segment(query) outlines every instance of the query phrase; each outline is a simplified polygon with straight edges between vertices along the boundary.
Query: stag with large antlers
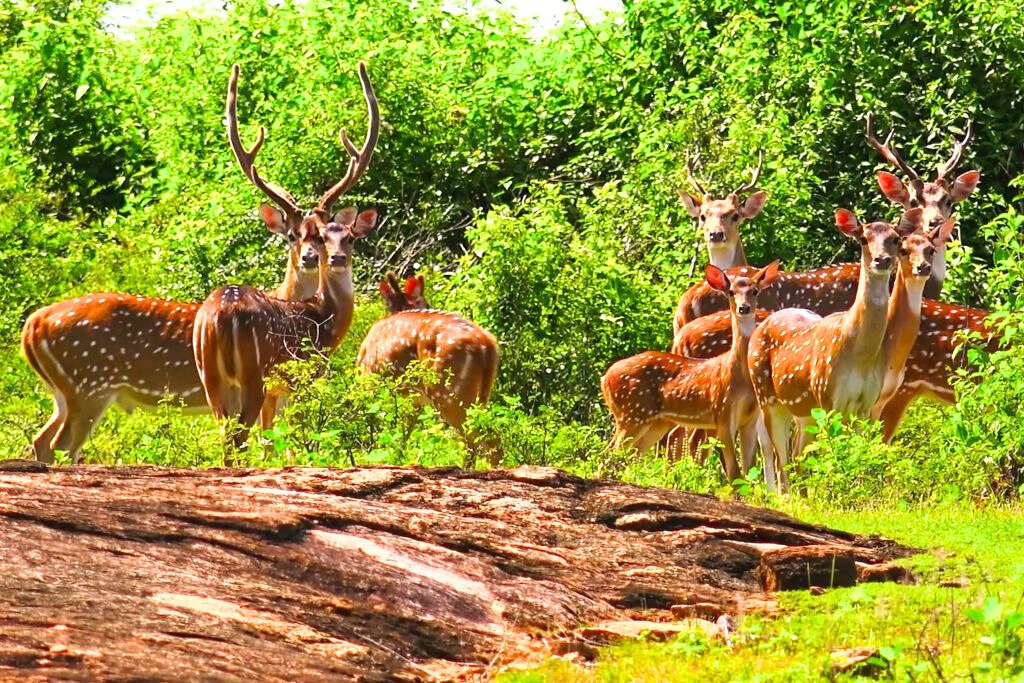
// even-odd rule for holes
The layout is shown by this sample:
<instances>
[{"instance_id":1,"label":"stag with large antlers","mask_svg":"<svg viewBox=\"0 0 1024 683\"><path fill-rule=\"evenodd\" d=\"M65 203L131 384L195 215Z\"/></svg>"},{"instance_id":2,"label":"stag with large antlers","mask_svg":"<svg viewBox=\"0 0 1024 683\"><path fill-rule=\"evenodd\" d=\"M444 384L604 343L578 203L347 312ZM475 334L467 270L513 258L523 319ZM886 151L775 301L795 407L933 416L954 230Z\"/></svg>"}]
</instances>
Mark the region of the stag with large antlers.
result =
<instances>
[{"instance_id":1,"label":"stag with large antlers","mask_svg":"<svg viewBox=\"0 0 1024 683\"><path fill-rule=\"evenodd\" d=\"M740 201L741 195L753 189L758 182L763 164L763 152L759 151L757 166L750 170L751 179L731 191L722 199L715 199L696 178L693 167L693 160L689 155L685 163L688 181L697 194L692 194L683 190L679 190L679 196L690 215L698 220L707 246L711 263L722 269L726 269L747 264L739 229L742 223L757 216L763 208L767 195L762 191L755 192L744 201Z\"/></svg>"},{"instance_id":2,"label":"stag with large antlers","mask_svg":"<svg viewBox=\"0 0 1024 683\"><path fill-rule=\"evenodd\" d=\"M747 346L754 328L759 292L770 285L777 275L778 261L749 276L731 279L713 264L706 267L706 279L710 285L727 294L730 302L730 316L734 340L729 352L710 359L689 359L659 351L648 351L616 362L606 371L601 382L602 395L615 421L614 447L631 446L642 453L658 442L664 435L677 426L716 429L725 450L723 462L729 482L737 479L742 472L736 456L735 435L739 433L743 472L752 465L756 447L757 408L747 366Z\"/></svg>"},{"instance_id":3,"label":"stag with large antlers","mask_svg":"<svg viewBox=\"0 0 1024 683\"><path fill-rule=\"evenodd\" d=\"M251 179L270 196L277 197L284 213L283 219L309 247L303 256L319 267L318 289L312 298L301 301L281 301L251 287L232 285L220 288L209 295L196 314L193 336L195 360L209 406L224 428L226 444L232 454L245 447L250 430L267 401L274 402L280 394L267 395L265 380L279 364L289 359L307 357L311 350L322 351L334 349L347 333L353 316L352 254L355 240L367 236L376 226L377 212L371 209L359 213L351 206L331 216L332 205L363 176L372 158L381 126L378 105L365 65L360 62L358 71L368 111L368 129L363 146L358 150L343 131L342 142L351 158L345 176L323 194L314 209L305 217L286 191L262 180L251 161L248 165ZM264 138L262 132L249 155L257 152ZM237 425L227 425L226 418L237 417Z\"/></svg>"},{"instance_id":4,"label":"stag with large antlers","mask_svg":"<svg viewBox=\"0 0 1024 683\"><path fill-rule=\"evenodd\" d=\"M854 304L848 311L823 318L805 309L786 309L773 313L755 331L750 341L748 362L755 393L773 449L780 489L786 490L791 430L795 419L808 419L814 407L866 418L878 399L889 364L883 346L888 325L893 324L902 309L888 306L890 272L903 237L918 231L922 225L922 209L916 208L905 213L896 226L881 221L862 225L850 211L836 210L836 223L841 232L861 243L861 272ZM774 490L776 482L768 481L769 488Z\"/></svg>"},{"instance_id":5,"label":"stag with large antlers","mask_svg":"<svg viewBox=\"0 0 1024 683\"><path fill-rule=\"evenodd\" d=\"M67 452L77 463L82 445L110 405L116 403L129 411L137 407L154 407L169 397L179 400L187 412L206 412L208 406L194 361L192 330L199 304L115 293L100 292L56 303L34 312L25 323L22 334L22 348L27 361L53 395L54 409L52 416L33 441L32 449L36 459L52 463L56 451ZM240 142L236 107L239 70L235 64L230 77L226 105L226 121L229 144L244 175L280 208L284 214L267 205L260 206L260 215L270 231L285 237L288 245L288 264L283 283L268 296L299 301L315 294L319 279L310 233L300 235L297 229L301 214L288 193L257 175L253 163L266 137L263 127L253 148L247 151ZM264 416L264 427L273 419L274 411L271 405Z\"/></svg>"},{"instance_id":6,"label":"stag with large antlers","mask_svg":"<svg viewBox=\"0 0 1024 683\"><path fill-rule=\"evenodd\" d=\"M473 444L472 436L465 432L464 426L469 406L487 404L496 376L499 359L499 345L494 335L472 322L456 314L430 309L423 295L423 276L412 277L402 286L392 272L387 277L380 285L380 291L390 312L389 316L373 324L359 350L357 364L366 372L402 374L413 360L425 364L437 373L437 385L418 387L417 394L436 408L444 420Z\"/></svg>"},{"instance_id":7,"label":"stag with large antlers","mask_svg":"<svg viewBox=\"0 0 1024 683\"><path fill-rule=\"evenodd\" d=\"M894 175L883 171L878 174L879 186L887 198L906 209L921 207L924 213L924 225L932 229L938 229L952 216L955 206L971 195L978 185L980 174L975 170L965 172L951 180L949 176L959 164L972 134L972 121L968 119L962 140L955 140L950 158L938 168L935 178L931 181L922 180L910 165L905 162L891 142L894 131L890 131L884 142L879 142L873 128L873 112L867 115L867 136L870 143L887 161L897 167L907 178L906 184ZM932 275L923 294L928 298L936 299L940 297L946 273L946 244L944 241L937 249L933 262Z\"/></svg>"},{"instance_id":8,"label":"stag with large antlers","mask_svg":"<svg viewBox=\"0 0 1024 683\"><path fill-rule=\"evenodd\" d=\"M954 142L953 155L940 167L934 182L924 182L902 158L892 143L893 131L880 143L874 131L873 115L869 113L866 122L866 135L869 142L886 160L907 175L910 186L909 190L894 174L883 171L877 174L878 184L884 195L907 209L922 208L923 224L930 229L941 228L952 215L957 204L970 196L978 184L979 172L969 170L951 181L946 178L957 166L970 139L971 127L969 120L964 138ZM781 273L774 287L760 301L761 307L770 310L797 307L808 309L820 315L825 315L846 310L853 302L859 276L858 263L833 265L804 272ZM702 282L690 288L680 299L674 319L674 331L693 320L728 308L725 298ZM932 259L932 273L923 296L930 298L939 297L946 272L946 241L938 245ZM748 267L738 267L727 271L730 277L747 276L755 269Z\"/></svg>"}]
</instances>

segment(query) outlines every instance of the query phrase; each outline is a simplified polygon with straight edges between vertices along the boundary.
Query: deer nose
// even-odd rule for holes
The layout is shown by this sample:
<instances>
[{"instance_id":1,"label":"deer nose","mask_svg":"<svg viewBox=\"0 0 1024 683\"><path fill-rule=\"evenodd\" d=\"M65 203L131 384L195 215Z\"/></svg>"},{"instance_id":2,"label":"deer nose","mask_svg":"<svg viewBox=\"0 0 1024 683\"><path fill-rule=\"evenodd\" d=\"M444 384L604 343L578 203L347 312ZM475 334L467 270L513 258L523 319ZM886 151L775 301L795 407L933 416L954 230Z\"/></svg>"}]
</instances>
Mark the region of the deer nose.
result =
<instances>
[{"instance_id":1,"label":"deer nose","mask_svg":"<svg viewBox=\"0 0 1024 683\"><path fill-rule=\"evenodd\" d=\"M873 261L873 265L876 269L881 270L886 270L890 268L892 263L892 257L885 255L887 256L878 256L874 257Z\"/></svg>"},{"instance_id":2,"label":"deer nose","mask_svg":"<svg viewBox=\"0 0 1024 683\"><path fill-rule=\"evenodd\" d=\"M316 268L319 263L319 257L317 253L313 252L308 252L301 255L301 263L304 268Z\"/></svg>"},{"instance_id":3,"label":"deer nose","mask_svg":"<svg viewBox=\"0 0 1024 683\"><path fill-rule=\"evenodd\" d=\"M750 304L746 303L742 303L737 306L737 312L741 315L747 315L751 313L752 309Z\"/></svg>"},{"instance_id":4,"label":"deer nose","mask_svg":"<svg viewBox=\"0 0 1024 683\"><path fill-rule=\"evenodd\" d=\"M341 254L334 254L330 256L329 263L330 267L341 267L346 265L346 260L345 255Z\"/></svg>"},{"instance_id":5,"label":"deer nose","mask_svg":"<svg viewBox=\"0 0 1024 683\"><path fill-rule=\"evenodd\" d=\"M709 241L713 243L721 243L726 241L726 236L724 231L710 231L708 237Z\"/></svg>"},{"instance_id":6,"label":"deer nose","mask_svg":"<svg viewBox=\"0 0 1024 683\"><path fill-rule=\"evenodd\" d=\"M926 262L916 264L915 269L915 273L918 275L930 275L932 268L931 264Z\"/></svg>"}]
</instances>

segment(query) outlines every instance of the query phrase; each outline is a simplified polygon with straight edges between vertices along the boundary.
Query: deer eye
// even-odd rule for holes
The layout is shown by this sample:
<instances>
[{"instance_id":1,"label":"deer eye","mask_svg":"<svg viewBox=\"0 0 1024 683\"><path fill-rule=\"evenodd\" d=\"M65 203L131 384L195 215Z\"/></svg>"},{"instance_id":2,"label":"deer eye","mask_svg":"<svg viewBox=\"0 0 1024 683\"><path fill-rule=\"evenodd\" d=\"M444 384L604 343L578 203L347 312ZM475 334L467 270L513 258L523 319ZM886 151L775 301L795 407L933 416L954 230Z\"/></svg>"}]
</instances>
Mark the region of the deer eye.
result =
<instances>
[{"instance_id":1,"label":"deer eye","mask_svg":"<svg viewBox=\"0 0 1024 683\"><path fill-rule=\"evenodd\" d=\"M740 217L739 211L735 211L732 215L732 220L734 221L738 221Z\"/></svg>"},{"instance_id":2,"label":"deer eye","mask_svg":"<svg viewBox=\"0 0 1024 683\"><path fill-rule=\"evenodd\" d=\"M707 217L703 214L700 214L698 218L699 222L703 224L705 222L706 218Z\"/></svg>"}]
</instances>

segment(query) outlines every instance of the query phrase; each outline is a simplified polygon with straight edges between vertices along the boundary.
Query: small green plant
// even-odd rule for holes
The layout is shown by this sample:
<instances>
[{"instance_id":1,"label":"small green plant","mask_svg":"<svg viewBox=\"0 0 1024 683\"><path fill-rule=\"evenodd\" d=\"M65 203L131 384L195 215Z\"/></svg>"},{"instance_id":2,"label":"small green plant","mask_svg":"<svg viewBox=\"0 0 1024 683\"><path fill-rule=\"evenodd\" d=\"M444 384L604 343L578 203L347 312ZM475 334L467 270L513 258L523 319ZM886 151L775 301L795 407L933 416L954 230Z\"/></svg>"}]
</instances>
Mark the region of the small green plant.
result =
<instances>
[{"instance_id":1,"label":"small green plant","mask_svg":"<svg viewBox=\"0 0 1024 683\"><path fill-rule=\"evenodd\" d=\"M978 638L986 650L987 658L975 664L974 670L979 673L989 673L1001 676L1007 675L1015 677L1024 674L1024 612L1020 611L1019 606L1015 608L1007 606L995 597L988 596L980 607L971 608L965 611L966 617L983 628L983 634Z\"/></svg>"}]
</instances>

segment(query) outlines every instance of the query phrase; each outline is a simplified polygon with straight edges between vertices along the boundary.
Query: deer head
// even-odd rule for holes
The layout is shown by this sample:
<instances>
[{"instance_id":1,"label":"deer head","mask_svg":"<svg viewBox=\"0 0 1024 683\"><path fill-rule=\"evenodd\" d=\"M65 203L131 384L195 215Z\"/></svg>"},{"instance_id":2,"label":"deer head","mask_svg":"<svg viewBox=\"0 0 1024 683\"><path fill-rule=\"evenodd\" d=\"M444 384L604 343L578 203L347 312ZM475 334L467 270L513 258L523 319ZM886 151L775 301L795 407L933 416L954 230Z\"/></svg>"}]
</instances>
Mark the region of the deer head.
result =
<instances>
[{"instance_id":1,"label":"deer head","mask_svg":"<svg viewBox=\"0 0 1024 683\"><path fill-rule=\"evenodd\" d=\"M938 168L935 178L931 181L924 180L905 162L891 143L894 131L890 131L884 142L879 142L873 130L873 113L867 115L867 136L870 143L887 160L903 172L907 179L906 184L891 172L879 172L877 176L879 186L885 196L895 203L907 209L919 207L923 209L923 224L931 229L940 228L952 214L957 204L969 197L977 187L980 177L979 171L973 170L961 174L951 181L948 177L959 163L972 134L972 122L968 119L963 138L959 141L954 139L953 150L948 160Z\"/></svg>"},{"instance_id":2,"label":"deer head","mask_svg":"<svg viewBox=\"0 0 1024 683\"><path fill-rule=\"evenodd\" d=\"M921 230L923 209L918 207L905 212L898 223L893 225L883 221L877 221L865 224L860 223L852 211L840 208L835 211L836 225L840 231L860 243L862 252L862 267L869 277L888 277L892 267L894 259L897 255L901 238Z\"/></svg>"},{"instance_id":3,"label":"deer head","mask_svg":"<svg viewBox=\"0 0 1024 683\"><path fill-rule=\"evenodd\" d=\"M723 270L711 264L707 265L705 271L705 278L709 285L726 296L733 314L740 318L753 320L757 306L757 297L760 291L771 284L779 274L779 261L775 261L767 266L757 271L749 277L740 276L731 280Z\"/></svg>"},{"instance_id":4,"label":"deer head","mask_svg":"<svg viewBox=\"0 0 1024 683\"><path fill-rule=\"evenodd\" d=\"M422 310L430 308L424 297L424 277L420 275L408 278L404 285L400 284L398 278L393 272L389 272L379 286L381 294L389 311L395 313L407 310Z\"/></svg>"},{"instance_id":5,"label":"deer head","mask_svg":"<svg viewBox=\"0 0 1024 683\"><path fill-rule=\"evenodd\" d=\"M226 115L229 141L236 160L247 178L279 208L264 204L260 208L261 217L270 231L284 236L289 241L292 257L296 265L303 270L318 270L322 258L328 259L327 265L332 268L350 267L353 241L369 233L376 226L377 214L375 210L369 210L357 215L355 209L350 207L339 211L332 220L330 213L333 205L363 175L371 160L379 134L380 125L379 106L364 63L359 62L358 71L369 113L369 126L362 149L357 149L343 130L340 137L351 159L345 175L322 195L316 206L309 213L304 212L286 189L263 179L255 166L255 160L266 139L266 130L262 125L252 148L246 149L240 139L237 116L237 87L240 70L237 64L233 65L227 98Z\"/></svg>"},{"instance_id":6,"label":"deer head","mask_svg":"<svg viewBox=\"0 0 1024 683\"><path fill-rule=\"evenodd\" d=\"M356 207L345 207L336 213L333 219L329 222L318 226L320 234L325 246L326 264L331 270L351 269L353 248L356 239L363 238L375 229L377 223L378 213L374 208L358 212Z\"/></svg>"},{"instance_id":7,"label":"deer head","mask_svg":"<svg viewBox=\"0 0 1024 683\"><path fill-rule=\"evenodd\" d=\"M767 195L762 191L755 192L744 201L740 202L740 196L756 186L763 164L763 152L759 152L758 166L751 170L751 179L726 195L724 199L715 199L696 178L693 171L693 160L688 157L686 163L687 177L696 194L680 190L679 195L689 214L697 219L702 230L712 263L721 268L726 268L747 264L742 249L739 227L744 221L755 217L762 211Z\"/></svg>"}]
</instances>

